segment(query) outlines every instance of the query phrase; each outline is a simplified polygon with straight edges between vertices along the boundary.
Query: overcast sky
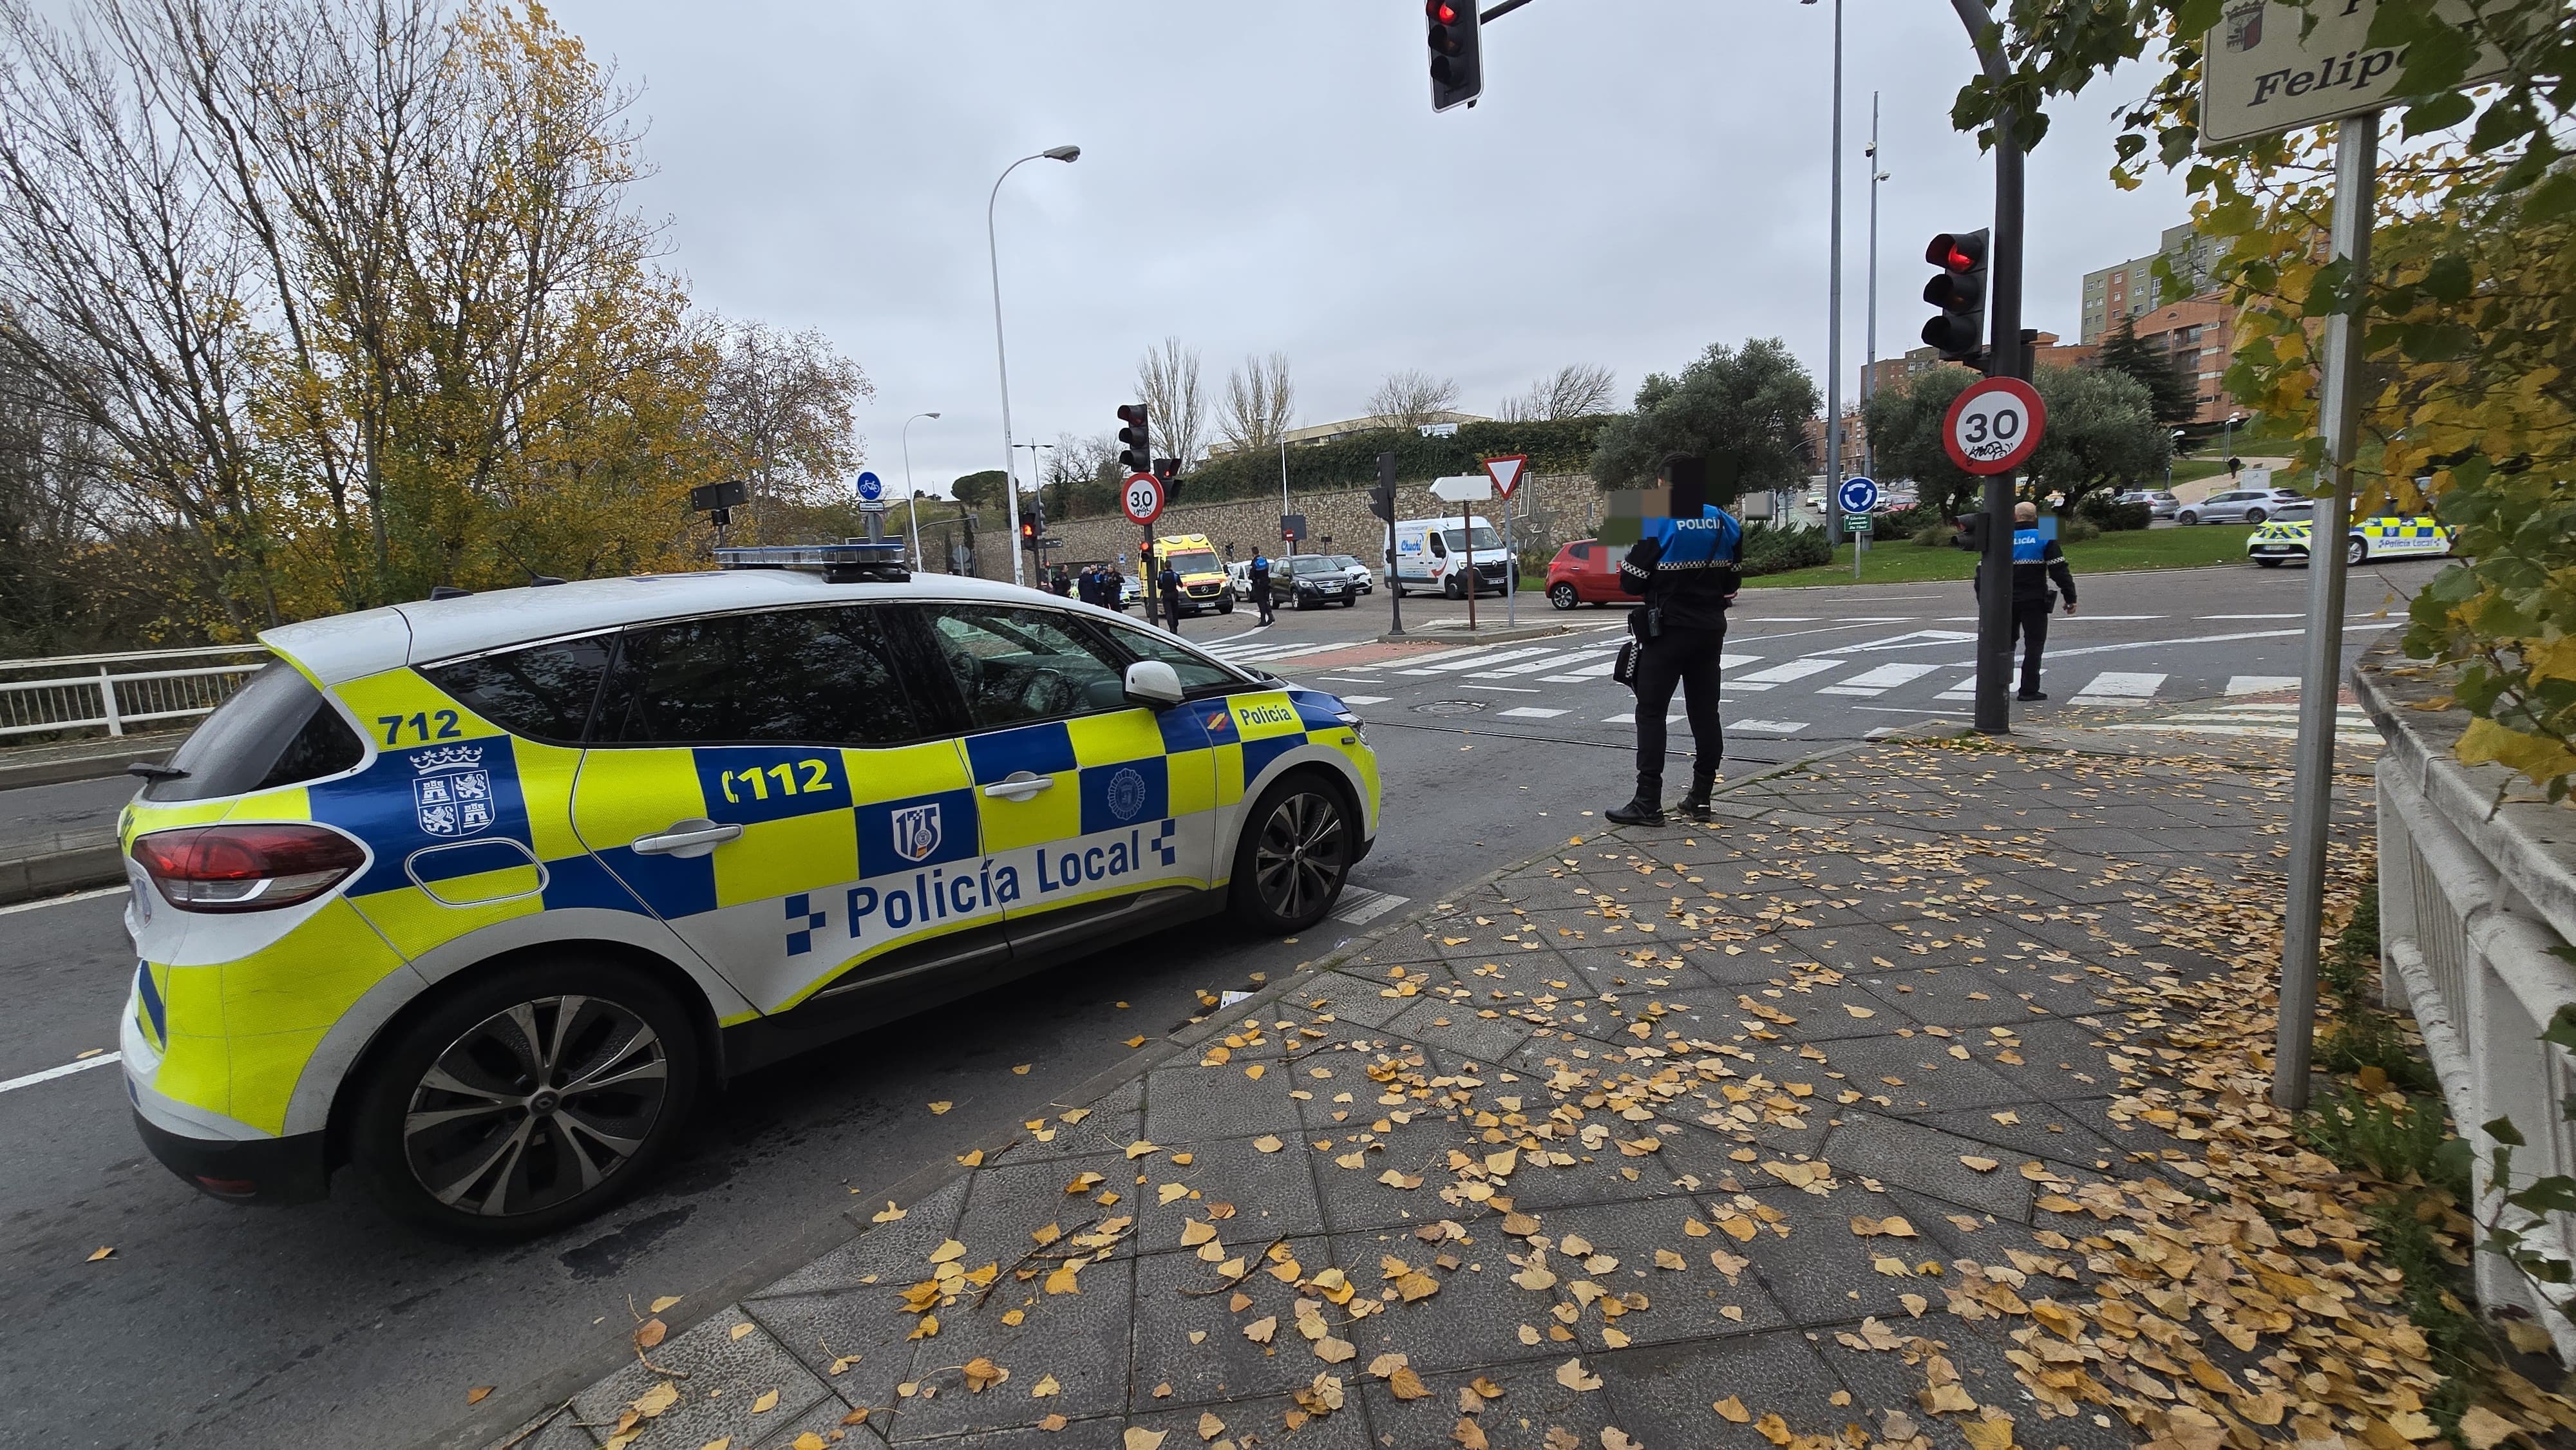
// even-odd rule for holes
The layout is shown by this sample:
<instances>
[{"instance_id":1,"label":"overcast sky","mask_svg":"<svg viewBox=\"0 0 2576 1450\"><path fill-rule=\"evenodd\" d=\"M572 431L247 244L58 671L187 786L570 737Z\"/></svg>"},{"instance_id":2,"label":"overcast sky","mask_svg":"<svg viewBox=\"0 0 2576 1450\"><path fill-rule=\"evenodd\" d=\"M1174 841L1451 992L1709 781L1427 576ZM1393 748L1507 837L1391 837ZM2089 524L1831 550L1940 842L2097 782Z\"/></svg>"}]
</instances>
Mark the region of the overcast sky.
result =
<instances>
[{"instance_id":1,"label":"overcast sky","mask_svg":"<svg viewBox=\"0 0 2576 1450\"><path fill-rule=\"evenodd\" d=\"M1615 368L1623 401L1648 371L1678 369L1711 342L1781 335L1823 381L1827 338L1831 0L1698 0L1686 5L1537 0L1486 28L1483 102L1431 115L1420 6L1411 0L1275 0L1254 6L1094 0L826 4L808 0L555 0L554 15L638 86L652 176L638 201L671 221L669 261L707 307L793 329L819 327L867 369L879 393L862 418L871 465L901 487L900 427L912 413L911 472L923 488L999 463L1003 444L982 211L995 178L1013 159L1065 142L1084 148L1078 163L1030 162L1004 185L997 212L1014 430L1023 441L1112 428L1145 345L1173 333L1202 353L1211 402L1246 352L1285 351L1297 382L1300 424L1352 417L1388 371L1417 367L1460 382L1462 408L1479 414L1568 361ZM1854 393L1864 345L1869 102L1883 93L1879 354L1902 352L1922 324L1923 238L1991 219L1992 165L1946 118L1973 56L1943 0L1847 0L1844 395ZM2061 105L2030 169L2028 325L2075 337L2081 273L2144 253L2185 214L2179 180L2161 176L2126 194L2106 181L2113 107L2146 87L2127 73Z\"/></svg>"}]
</instances>

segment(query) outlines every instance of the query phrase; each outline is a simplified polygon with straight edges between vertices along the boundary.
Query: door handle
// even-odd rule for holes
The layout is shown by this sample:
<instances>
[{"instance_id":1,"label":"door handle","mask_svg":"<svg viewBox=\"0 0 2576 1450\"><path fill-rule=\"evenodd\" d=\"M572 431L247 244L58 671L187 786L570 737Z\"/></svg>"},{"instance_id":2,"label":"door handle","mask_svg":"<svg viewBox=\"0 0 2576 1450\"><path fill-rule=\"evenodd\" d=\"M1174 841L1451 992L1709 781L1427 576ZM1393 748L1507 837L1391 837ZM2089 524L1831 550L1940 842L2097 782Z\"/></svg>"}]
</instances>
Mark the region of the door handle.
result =
<instances>
[{"instance_id":1,"label":"door handle","mask_svg":"<svg viewBox=\"0 0 2576 1450\"><path fill-rule=\"evenodd\" d=\"M985 796L1011 799L1016 802L1023 802L1040 792L1052 787L1055 782L1054 776L1040 776L1022 769L1013 773L1001 781L984 786L981 791Z\"/></svg>"},{"instance_id":2,"label":"door handle","mask_svg":"<svg viewBox=\"0 0 2576 1450\"><path fill-rule=\"evenodd\" d=\"M668 855L686 859L702 857L712 852L716 846L740 838L745 830L740 824L716 822L702 818L679 821L664 831L637 838L630 848L640 855Z\"/></svg>"}]
</instances>

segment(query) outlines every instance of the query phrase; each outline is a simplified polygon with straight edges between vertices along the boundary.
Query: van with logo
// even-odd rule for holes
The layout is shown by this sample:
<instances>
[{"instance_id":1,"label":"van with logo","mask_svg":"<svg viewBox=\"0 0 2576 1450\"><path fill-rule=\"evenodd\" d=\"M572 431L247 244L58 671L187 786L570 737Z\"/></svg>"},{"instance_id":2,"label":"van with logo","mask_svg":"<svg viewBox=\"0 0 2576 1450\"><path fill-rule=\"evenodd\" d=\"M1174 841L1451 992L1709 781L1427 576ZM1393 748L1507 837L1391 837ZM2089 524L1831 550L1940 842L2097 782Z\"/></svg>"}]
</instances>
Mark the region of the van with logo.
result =
<instances>
[{"instance_id":1,"label":"van with logo","mask_svg":"<svg viewBox=\"0 0 2576 1450\"><path fill-rule=\"evenodd\" d=\"M1399 597L1411 589L1434 590L1453 600L1466 598L1471 563L1477 593L1500 593L1516 585L1516 567L1502 538L1487 519L1475 515L1464 522L1454 517L1404 520L1393 525L1394 542L1389 561L1389 584Z\"/></svg>"},{"instance_id":2,"label":"van with logo","mask_svg":"<svg viewBox=\"0 0 2576 1450\"><path fill-rule=\"evenodd\" d=\"M119 1030L125 1088L144 1144L190 1185L236 1203L312 1200L347 1166L397 1215L456 1237L521 1238L591 1215L635 1189L669 1150L696 1098L733 1075L1062 961L1219 911L1266 935L1291 935L1321 919L1376 836L1379 769L1354 714L1332 697L1243 671L1110 611L994 582L844 563L832 547L732 550L724 572L591 580L380 608L266 631L271 661L157 768L119 820L136 964Z\"/></svg>"}]
</instances>

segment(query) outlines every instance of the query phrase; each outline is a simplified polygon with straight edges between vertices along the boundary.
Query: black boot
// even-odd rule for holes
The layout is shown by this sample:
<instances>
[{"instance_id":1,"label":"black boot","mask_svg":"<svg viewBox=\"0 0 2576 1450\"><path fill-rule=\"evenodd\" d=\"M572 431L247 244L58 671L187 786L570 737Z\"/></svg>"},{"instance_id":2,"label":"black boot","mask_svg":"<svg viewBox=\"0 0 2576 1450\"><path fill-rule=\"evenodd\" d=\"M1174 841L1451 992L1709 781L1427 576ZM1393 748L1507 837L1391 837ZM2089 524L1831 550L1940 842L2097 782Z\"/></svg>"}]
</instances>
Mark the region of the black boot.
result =
<instances>
[{"instance_id":1,"label":"black boot","mask_svg":"<svg viewBox=\"0 0 2576 1450\"><path fill-rule=\"evenodd\" d=\"M1660 799L1661 784L1660 777L1640 774L1636 793L1633 800L1604 812L1607 819L1619 825L1665 825L1665 818Z\"/></svg>"},{"instance_id":2,"label":"black boot","mask_svg":"<svg viewBox=\"0 0 2576 1450\"><path fill-rule=\"evenodd\" d=\"M1711 802L1714 774L1695 772L1687 795L1674 807L1676 813L1693 822L1706 823L1712 819Z\"/></svg>"}]
</instances>

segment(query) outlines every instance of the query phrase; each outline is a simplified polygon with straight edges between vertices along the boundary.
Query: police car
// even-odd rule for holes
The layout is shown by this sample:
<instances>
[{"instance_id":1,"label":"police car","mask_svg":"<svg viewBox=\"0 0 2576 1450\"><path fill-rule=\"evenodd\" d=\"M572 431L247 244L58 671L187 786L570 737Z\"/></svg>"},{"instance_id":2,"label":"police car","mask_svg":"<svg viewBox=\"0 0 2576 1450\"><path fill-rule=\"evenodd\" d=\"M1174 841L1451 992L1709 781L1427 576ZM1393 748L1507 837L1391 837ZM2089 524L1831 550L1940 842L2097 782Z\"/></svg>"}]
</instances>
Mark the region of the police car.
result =
<instances>
[{"instance_id":1,"label":"police car","mask_svg":"<svg viewBox=\"0 0 2576 1450\"><path fill-rule=\"evenodd\" d=\"M650 1174L701 1092L737 1073L1065 959L1219 910L1264 933L1292 933L1322 918L1375 839L1379 772L1356 717L1335 699L1225 664L1107 610L969 578L906 575L866 547L730 550L724 571L565 583L383 608L267 631L271 662L157 768L119 822L132 890L126 920L139 958L121 1028L125 1080L140 1134L157 1157L202 1191L239 1202L309 1200L346 1163L399 1215L453 1234L497 1238L537 1233L600 1210Z\"/></svg>"},{"instance_id":2,"label":"police car","mask_svg":"<svg viewBox=\"0 0 2576 1450\"><path fill-rule=\"evenodd\" d=\"M2387 514L2356 519L2347 530L2345 553L2347 564L2358 565L2372 559L2447 556L2455 533L2432 516ZM2313 500L2287 506L2248 535L2247 556L2260 567L2276 568L2289 561L2305 562L2310 555L2314 517Z\"/></svg>"}]
</instances>

